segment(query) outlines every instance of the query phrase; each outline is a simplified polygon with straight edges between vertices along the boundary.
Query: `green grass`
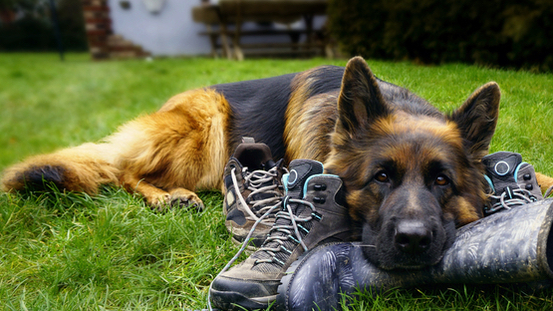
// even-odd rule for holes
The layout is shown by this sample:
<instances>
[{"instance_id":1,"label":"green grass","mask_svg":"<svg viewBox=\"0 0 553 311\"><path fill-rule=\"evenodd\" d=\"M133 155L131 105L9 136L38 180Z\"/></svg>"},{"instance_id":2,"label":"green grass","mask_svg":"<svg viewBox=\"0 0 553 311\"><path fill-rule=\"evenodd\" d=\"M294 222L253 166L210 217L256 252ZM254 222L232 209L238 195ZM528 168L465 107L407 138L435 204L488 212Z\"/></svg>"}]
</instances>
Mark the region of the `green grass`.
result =
<instances>
[{"instance_id":1,"label":"green grass","mask_svg":"<svg viewBox=\"0 0 553 311\"><path fill-rule=\"evenodd\" d=\"M161 214L150 211L140 198L107 186L98 196L56 192L33 195L0 193L0 310L176 310L205 308L207 291L210 281L234 254L237 249L231 242L223 223L219 192L204 192L200 194L207 207L203 212L176 210ZM200 58L97 62L91 62L87 54L67 54L65 62L60 62L56 54L19 54L0 54L0 170L27 156L100 139L112 132L122 123L139 115L155 111L170 96L188 89L219 83L266 77L305 70L321 64L345 65L346 60L248 60L241 62ZM497 81L502 89L502 104L497 132L492 142L492 151L506 150L518 152L539 171L552 175L553 135L553 75L486 69L456 64L428 67L370 60L369 64L375 74L386 80L409 88L447 112L460 105L478 86L492 80ZM553 303L553 293L550 289L536 294L516 286L464 286L460 285L402 289L379 295L360 293L351 308L355 310L427 310L431 309L488 310L547 310Z\"/></svg>"}]
</instances>

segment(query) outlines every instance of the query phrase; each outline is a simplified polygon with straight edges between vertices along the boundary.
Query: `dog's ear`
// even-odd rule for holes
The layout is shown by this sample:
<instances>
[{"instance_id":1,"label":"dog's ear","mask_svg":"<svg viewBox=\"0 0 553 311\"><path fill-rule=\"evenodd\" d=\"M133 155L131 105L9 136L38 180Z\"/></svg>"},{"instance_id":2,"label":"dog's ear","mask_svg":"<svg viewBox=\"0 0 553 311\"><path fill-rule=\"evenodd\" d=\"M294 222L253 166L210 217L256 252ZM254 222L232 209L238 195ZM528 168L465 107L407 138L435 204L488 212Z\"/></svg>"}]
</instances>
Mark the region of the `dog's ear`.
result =
<instances>
[{"instance_id":1,"label":"dog's ear","mask_svg":"<svg viewBox=\"0 0 553 311\"><path fill-rule=\"evenodd\" d=\"M500 91L498 84L494 82L489 82L475 91L460 108L453 112L449 118L456 123L462 134L466 144L471 153L476 159L480 159L488 153L489 146L496 127L499 113Z\"/></svg>"},{"instance_id":2,"label":"dog's ear","mask_svg":"<svg viewBox=\"0 0 553 311\"><path fill-rule=\"evenodd\" d=\"M377 80L362 57L354 57L347 63L343 77L340 95L338 101L338 107L339 117L337 127L341 127L347 132L353 135L356 131L374 120L387 114L388 110L377 83Z\"/></svg>"}]
</instances>

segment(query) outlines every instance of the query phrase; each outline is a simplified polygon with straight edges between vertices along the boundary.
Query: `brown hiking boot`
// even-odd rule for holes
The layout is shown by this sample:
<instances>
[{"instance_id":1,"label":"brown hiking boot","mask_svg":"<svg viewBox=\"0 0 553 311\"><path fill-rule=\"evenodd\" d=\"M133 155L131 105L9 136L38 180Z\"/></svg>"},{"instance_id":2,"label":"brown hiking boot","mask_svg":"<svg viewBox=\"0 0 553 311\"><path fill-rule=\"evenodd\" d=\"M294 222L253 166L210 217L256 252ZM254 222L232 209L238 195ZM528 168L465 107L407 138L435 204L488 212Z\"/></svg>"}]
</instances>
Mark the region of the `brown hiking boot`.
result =
<instances>
[{"instance_id":1,"label":"brown hiking boot","mask_svg":"<svg viewBox=\"0 0 553 311\"><path fill-rule=\"evenodd\" d=\"M231 234L235 242L242 243L251 230L253 224L271 207L280 203L283 193L281 179L285 171L282 160L274 162L269 148L266 144L254 142L253 138L245 138L237 148L225 167L223 178L224 184L223 193L224 197L223 210L226 217L225 225ZM269 213L257 226L251 237L253 246L258 247L262 244L275 220L275 213Z\"/></svg>"}]
</instances>

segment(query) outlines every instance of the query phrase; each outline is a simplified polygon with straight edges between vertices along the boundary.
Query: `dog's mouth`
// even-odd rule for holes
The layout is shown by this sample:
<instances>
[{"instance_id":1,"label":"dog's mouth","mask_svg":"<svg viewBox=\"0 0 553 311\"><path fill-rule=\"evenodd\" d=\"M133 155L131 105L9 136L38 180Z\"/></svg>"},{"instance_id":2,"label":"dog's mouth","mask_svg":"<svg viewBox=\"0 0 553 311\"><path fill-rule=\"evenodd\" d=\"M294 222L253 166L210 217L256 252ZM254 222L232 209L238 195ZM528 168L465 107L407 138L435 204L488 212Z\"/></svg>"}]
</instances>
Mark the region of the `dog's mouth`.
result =
<instances>
[{"instance_id":1,"label":"dog's mouth","mask_svg":"<svg viewBox=\"0 0 553 311\"><path fill-rule=\"evenodd\" d=\"M396 265L391 267L387 269L383 265L382 269L388 270L402 269L403 270L418 270L431 266L435 265L439 263L443 257L442 253L441 256L439 256L432 261L430 262L426 262L422 263L416 260L411 261L413 262L405 261L401 262Z\"/></svg>"},{"instance_id":2,"label":"dog's mouth","mask_svg":"<svg viewBox=\"0 0 553 311\"><path fill-rule=\"evenodd\" d=\"M377 265L380 269L387 270L418 270L423 269L427 267L435 265L439 263L443 257L443 254L440 255L429 260L428 258L412 258L414 257L408 258L398 259L390 261L384 261L382 260L375 263L373 260L369 260ZM367 256L367 250L363 247L363 251L366 257L370 258L371 255Z\"/></svg>"},{"instance_id":3,"label":"dog's mouth","mask_svg":"<svg viewBox=\"0 0 553 311\"><path fill-rule=\"evenodd\" d=\"M371 245L362 243L355 246L360 247L368 260L375 264L380 268L384 270L393 270L397 269L408 270L418 270L437 263L437 262L441 261L442 256L438 259L436 263L428 264L430 263L422 263L417 260L413 260L413 258L394 264L379 262L371 259L374 255L377 250L375 245Z\"/></svg>"}]
</instances>

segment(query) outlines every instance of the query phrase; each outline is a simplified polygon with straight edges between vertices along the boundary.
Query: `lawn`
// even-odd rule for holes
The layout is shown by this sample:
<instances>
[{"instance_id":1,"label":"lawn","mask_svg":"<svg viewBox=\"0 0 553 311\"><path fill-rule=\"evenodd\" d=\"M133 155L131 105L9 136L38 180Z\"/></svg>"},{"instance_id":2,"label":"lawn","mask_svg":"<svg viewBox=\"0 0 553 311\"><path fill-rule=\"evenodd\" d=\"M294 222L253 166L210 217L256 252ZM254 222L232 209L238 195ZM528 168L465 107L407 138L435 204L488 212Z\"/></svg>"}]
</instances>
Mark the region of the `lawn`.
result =
<instances>
[{"instance_id":1,"label":"lawn","mask_svg":"<svg viewBox=\"0 0 553 311\"><path fill-rule=\"evenodd\" d=\"M131 195L117 188L106 187L95 197L72 193L55 192L32 195L0 193L0 310L180 310L205 308L208 284L237 250L223 224L221 196L217 191L200 193L207 208L202 212L175 210L161 214L148 209L140 197ZM120 124L141 114L153 112L171 96L185 90L213 84L266 77L305 70L321 64L345 65L346 60L248 60L241 62L200 58L91 62L87 54L67 54L65 62L60 62L56 54L18 54L0 54L0 170L27 156L100 139L114 131ZM462 103L477 87L491 80L498 82L502 90L500 117L496 134L492 142L492 151L506 150L518 152L539 171L553 176L553 88L553 75L479 68L465 65L419 66L404 62L396 63L368 60L373 72L382 79L409 88L445 111L450 111ZM352 310L426 310L430 309L489 310L549 310L553 304L553 289L533 293L523 286L502 285L477 286L467 285L441 286L397 290L375 296L360 292Z\"/></svg>"}]
</instances>

